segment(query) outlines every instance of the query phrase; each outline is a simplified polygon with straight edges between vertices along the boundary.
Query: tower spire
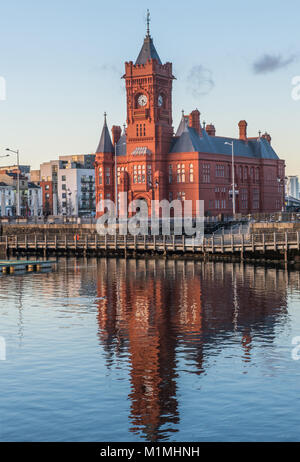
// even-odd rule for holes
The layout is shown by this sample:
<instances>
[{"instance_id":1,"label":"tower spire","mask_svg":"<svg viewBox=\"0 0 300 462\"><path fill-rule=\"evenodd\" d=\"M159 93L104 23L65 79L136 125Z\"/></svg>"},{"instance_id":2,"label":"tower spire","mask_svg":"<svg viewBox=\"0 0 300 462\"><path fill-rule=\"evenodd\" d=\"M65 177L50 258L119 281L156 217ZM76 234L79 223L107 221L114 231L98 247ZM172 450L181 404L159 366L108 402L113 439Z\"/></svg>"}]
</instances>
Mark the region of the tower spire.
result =
<instances>
[{"instance_id":1,"label":"tower spire","mask_svg":"<svg viewBox=\"0 0 300 462\"><path fill-rule=\"evenodd\" d=\"M107 125L107 114L105 111L104 116L104 122L102 131L99 143L97 148L96 153L113 153L114 151L109 131Z\"/></svg>"}]
</instances>

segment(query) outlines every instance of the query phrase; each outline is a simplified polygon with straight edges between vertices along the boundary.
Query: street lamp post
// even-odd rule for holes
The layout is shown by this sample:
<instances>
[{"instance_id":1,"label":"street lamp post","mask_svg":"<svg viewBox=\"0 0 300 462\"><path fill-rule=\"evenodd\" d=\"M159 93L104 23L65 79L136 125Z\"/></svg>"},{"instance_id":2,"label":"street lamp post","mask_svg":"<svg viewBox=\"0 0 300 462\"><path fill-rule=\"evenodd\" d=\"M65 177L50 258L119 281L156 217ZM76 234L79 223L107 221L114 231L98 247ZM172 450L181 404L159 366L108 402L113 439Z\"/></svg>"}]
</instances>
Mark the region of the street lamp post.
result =
<instances>
[{"instance_id":1,"label":"street lamp post","mask_svg":"<svg viewBox=\"0 0 300 462\"><path fill-rule=\"evenodd\" d=\"M117 162L117 144L116 142L114 147L115 167L115 204L116 218L118 218L118 179Z\"/></svg>"},{"instance_id":2,"label":"street lamp post","mask_svg":"<svg viewBox=\"0 0 300 462\"><path fill-rule=\"evenodd\" d=\"M9 148L7 148L6 151L8 151L17 155L17 168L18 166L17 173L17 216L20 216L20 178L19 159L19 150L14 151Z\"/></svg>"},{"instance_id":3,"label":"street lamp post","mask_svg":"<svg viewBox=\"0 0 300 462\"><path fill-rule=\"evenodd\" d=\"M233 214L233 218L235 218L236 211L235 196L235 181L234 162L234 143L233 141L231 142L225 142L226 145L230 145L232 148L232 196Z\"/></svg>"},{"instance_id":4,"label":"street lamp post","mask_svg":"<svg viewBox=\"0 0 300 462\"><path fill-rule=\"evenodd\" d=\"M6 205L5 192L3 191L1 191L0 198L1 196L1 201L0 201L1 203L0 204L1 216L4 216L5 214ZM4 155L0 156L0 158L4 158L9 157L9 154Z\"/></svg>"}]
</instances>

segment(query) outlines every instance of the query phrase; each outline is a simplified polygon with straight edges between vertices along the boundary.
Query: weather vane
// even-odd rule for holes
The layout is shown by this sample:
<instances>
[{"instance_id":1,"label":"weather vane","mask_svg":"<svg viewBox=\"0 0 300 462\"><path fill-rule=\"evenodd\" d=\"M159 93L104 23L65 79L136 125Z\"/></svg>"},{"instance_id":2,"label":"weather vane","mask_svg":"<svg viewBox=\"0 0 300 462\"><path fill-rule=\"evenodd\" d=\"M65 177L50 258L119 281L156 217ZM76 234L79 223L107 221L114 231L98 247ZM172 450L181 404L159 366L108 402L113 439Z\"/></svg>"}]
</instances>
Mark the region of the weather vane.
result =
<instances>
[{"instance_id":1,"label":"weather vane","mask_svg":"<svg viewBox=\"0 0 300 462\"><path fill-rule=\"evenodd\" d=\"M147 11L147 36L150 36L150 12L148 8Z\"/></svg>"}]
</instances>

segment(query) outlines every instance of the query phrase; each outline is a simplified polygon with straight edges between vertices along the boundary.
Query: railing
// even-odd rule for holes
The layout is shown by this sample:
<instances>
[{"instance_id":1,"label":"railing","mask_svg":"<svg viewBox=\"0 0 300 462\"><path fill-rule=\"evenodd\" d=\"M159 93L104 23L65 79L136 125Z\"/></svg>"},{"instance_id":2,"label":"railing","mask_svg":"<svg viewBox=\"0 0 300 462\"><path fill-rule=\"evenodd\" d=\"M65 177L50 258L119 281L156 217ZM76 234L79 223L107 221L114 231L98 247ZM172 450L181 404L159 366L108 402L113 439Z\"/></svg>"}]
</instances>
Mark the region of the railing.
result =
<instances>
[{"instance_id":1,"label":"railing","mask_svg":"<svg viewBox=\"0 0 300 462\"><path fill-rule=\"evenodd\" d=\"M287 232L285 233L259 234L238 234L211 236L198 239L194 237L182 236L156 236L108 235L88 234L79 236L71 234L50 236L41 234L27 235L1 236L0 242L7 250L18 251L25 251L42 250L46 251L57 250L84 251L84 252L102 250L121 250L171 252L188 253L186 252L213 253L219 253L254 252L300 250L300 232Z\"/></svg>"}]
</instances>

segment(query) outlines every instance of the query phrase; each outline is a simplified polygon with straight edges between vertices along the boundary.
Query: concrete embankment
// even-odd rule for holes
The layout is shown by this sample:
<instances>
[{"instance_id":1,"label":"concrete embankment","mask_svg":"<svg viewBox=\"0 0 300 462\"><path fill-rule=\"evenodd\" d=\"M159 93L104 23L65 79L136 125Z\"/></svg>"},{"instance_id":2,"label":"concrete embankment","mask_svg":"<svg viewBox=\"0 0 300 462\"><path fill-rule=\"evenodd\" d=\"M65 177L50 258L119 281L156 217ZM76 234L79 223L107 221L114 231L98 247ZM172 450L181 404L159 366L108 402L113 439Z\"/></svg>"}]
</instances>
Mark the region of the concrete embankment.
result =
<instances>
[{"instance_id":1,"label":"concrete embankment","mask_svg":"<svg viewBox=\"0 0 300 462\"><path fill-rule=\"evenodd\" d=\"M0 227L0 231L2 236L17 236L32 235L43 236L68 235L92 235L96 234L96 224L2 224Z\"/></svg>"},{"instance_id":2,"label":"concrete embankment","mask_svg":"<svg viewBox=\"0 0 300 462\"><path fill-rule=\"evenodd\" d=\"M252 223L250 226L250 232L254 234L262 234L281 233L290 232L288 233L300 231L300 222L255 222L257 223Z\"/></svg>"}]
</instances>

